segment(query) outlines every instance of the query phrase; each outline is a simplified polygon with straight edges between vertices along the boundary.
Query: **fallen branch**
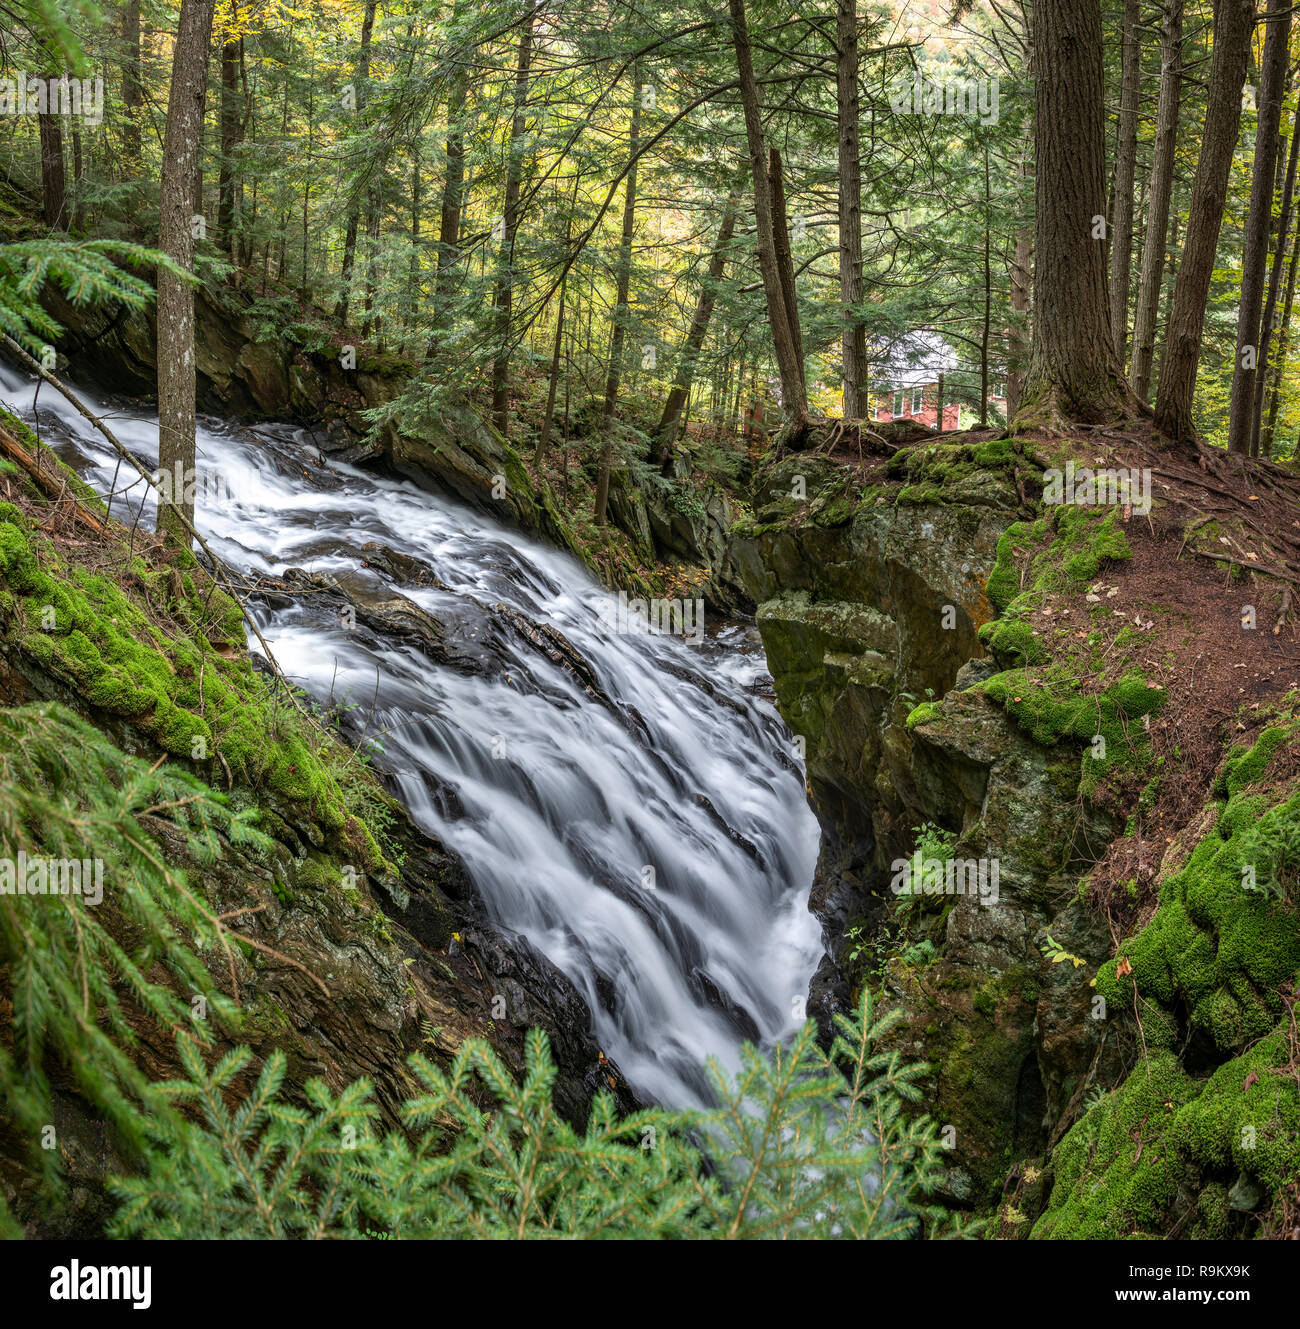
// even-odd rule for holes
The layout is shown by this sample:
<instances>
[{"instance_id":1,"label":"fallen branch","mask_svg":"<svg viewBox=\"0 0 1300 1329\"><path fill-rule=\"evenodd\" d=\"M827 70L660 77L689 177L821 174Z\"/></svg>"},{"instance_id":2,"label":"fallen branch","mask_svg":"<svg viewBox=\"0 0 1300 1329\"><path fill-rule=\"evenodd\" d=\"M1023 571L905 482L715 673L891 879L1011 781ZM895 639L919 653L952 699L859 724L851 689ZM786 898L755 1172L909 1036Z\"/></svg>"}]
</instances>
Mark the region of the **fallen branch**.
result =
<instances>
[{"instance_id":1,"label":"fallen branch","mask_svg":"<svg viewBox=\"0 0 1300 1329\"><path fill-rule=\"evenodd\" d=\"M72 510L76 522L101 537L107 533L107 529L78 499L78 495L68 493L66 482L56 479L55 475L42 468L39 456L35 455L7 431L0 427L0 452L24 471L43 493L57 503L72 498Z\"/></svg>"},{"instance_id":2,"label":"fallen branch","mask_svg":"<svg viewBox=\"0 0 1300 1329\"><path fill-rule=\"evenodd\" d=\"M1224 553L1200 550L1191 551L1197 556L1217 562L1223 562L1272 577L1280 581L1300 586L1300 579L1287 570L1276 569L1253 562L1234 558Z\"/></svg>"}]
</instances>

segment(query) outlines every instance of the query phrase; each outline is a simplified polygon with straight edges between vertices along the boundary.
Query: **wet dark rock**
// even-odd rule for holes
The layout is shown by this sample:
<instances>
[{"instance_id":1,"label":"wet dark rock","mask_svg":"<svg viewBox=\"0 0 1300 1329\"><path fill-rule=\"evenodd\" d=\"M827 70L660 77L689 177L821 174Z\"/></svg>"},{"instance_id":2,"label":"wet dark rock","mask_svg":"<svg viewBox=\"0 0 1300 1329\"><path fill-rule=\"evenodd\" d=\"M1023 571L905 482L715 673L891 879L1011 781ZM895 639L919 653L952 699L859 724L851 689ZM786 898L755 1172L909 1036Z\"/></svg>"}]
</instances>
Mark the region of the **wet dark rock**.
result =
<instances>
[{"instance_id":1,"label":"wet dark rock","mask_svg":"<svg viewBox=\"0 0 1300 1329\"><path fill-rule=\"evenodd\" d=\"M472 929L462 934L465 953L480 969L494 996L503 998L504 1016L495 1030L498 1039L522 1052L523 1034L531 1027L542 1027L551 1033L552 1053L561 1072L555 1091L556 1107L573 1124L585 1123L593 1094L603 1091L611 1093L620 1112L634 1111L640 1104L617 1068L601 1049L591 1031L590 1012L574 985L526 939L503 930Z\"/></svg>"},{"instance_id":2,"label":"wet dark rock","mask_svg":"<svg viewBox=\"0 0 1300 1329\"><path fill-rule=\"evenodd\" d=\"M703 968L694 967L690 975L692 984L708 1003L723 1014L735 1028L740 1038L756 1045L760 1039L760 1033L757 1025L750 1013L730 998Z\"/></svg>"}]
</instances>

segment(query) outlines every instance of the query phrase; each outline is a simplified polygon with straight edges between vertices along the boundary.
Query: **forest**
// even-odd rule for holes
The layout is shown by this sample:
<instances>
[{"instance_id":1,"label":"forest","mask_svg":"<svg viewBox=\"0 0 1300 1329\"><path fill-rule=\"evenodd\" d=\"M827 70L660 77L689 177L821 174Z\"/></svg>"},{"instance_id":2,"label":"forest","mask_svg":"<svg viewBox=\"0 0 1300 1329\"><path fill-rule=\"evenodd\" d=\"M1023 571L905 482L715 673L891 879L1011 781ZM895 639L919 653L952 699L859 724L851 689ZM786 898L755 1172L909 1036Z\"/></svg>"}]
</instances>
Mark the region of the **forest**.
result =
<instances>
[{"instance_id":1,"label":"forest","mask_svg":"<svg viewBox=\"0 0 1300 1329\"><path fill-rule=\"evenodd\" d=\"M51 1243L96 1239L898 1239L1000 1253L1021 1240L1271 1242L1300 1239L1300 356L1290 332L1300 263L1300 23L1287 0L600 0L0 0L0 1234ZM1163 1285L1118 1256L1087 1295ZM41 1286L54 1299L109 1297L90 1268ZM1245 1281L1219 1275L1174 1299L1234 1299Z\"/></svg>"}]
</instances>

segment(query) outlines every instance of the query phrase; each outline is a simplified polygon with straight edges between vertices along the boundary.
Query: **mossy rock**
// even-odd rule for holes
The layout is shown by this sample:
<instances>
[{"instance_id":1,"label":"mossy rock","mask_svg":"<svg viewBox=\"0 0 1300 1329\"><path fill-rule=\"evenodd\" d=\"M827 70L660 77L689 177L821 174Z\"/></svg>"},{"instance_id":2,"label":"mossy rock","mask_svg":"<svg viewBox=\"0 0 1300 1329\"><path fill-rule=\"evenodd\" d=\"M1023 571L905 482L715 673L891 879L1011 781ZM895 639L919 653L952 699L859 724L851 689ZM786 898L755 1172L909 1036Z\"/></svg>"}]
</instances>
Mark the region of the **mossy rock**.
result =
<instances>
[{"instance_id":1,"label":"mossy rock","mask_svg":"<svg viewBox=\"0 0 1300 1329\"><path fill-rule=\"evenodd\" d=\"M1300 793L1265 811L1262 798L1238 794L1223 807L1217 825L1197 844L1184 867L1162 883L1157 911L1144 929L1121 945L1118 956L1099 971L1096 988L1110 1003L1130 1004L1132 987L1168 1007L1185 1005L1191 1026L1208 1034L1219 1051L1229 1052L1270 1031L1283 1007L1278 988L1300 970L1300 927L1294 914L1261 894L1246 889L1244 869L1253 868L1254 848L1273 826L1292 825L1300 815ZM1122 980L1116 973L1122 959L1132 972Z\"/></svg>"}]
</instances>

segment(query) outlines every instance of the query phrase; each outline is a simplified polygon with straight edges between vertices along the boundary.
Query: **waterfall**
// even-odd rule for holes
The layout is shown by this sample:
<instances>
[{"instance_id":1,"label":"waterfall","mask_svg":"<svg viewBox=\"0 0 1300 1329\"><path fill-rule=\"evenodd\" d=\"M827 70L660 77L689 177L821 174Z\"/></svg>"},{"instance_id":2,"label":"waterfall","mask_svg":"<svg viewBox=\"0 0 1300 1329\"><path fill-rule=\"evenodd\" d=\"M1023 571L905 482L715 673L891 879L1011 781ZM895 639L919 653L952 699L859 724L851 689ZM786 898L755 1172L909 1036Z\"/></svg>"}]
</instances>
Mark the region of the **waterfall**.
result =
<instances>
[{"instance_id":1,"label":"waterfall","mask_svg":"<svg viewBox=\"0 0 1300 1329\"><path fill-rule=\"evenodd\" d=\"M402 595L445 624L448 636L479 668L440 668L406 638L355 632L310 597L256 612L260 628L285 673L318 700L362 715L375 761L420 826L461 857L494 923L525 935L573 981L591 1008L598 1040L640 1096L680 1108L706 1101L705 1060L713 1055L732 1068L744 1037L768 1046L802 1023L807 985L821 954L819 927L806 905L819 843L790 733L759 689L766 676L761 649L743 624L710 624L705 640L612 631L607 593L579 562L459 504L321 457L304 431L287 426L244 427L203 417L198 432L197 526L220 557L243 573L278 575L293 567L331 574L375 597ZM123 518L142 503L151 525L153 501L88 423L47 385L38 394L39 432L103 495L118 481L112 512ZM157 462L157 417L81 395L150 470ZM586 681L527 634L486 631L497 605L566 641L585 664ZM434 574L424 586L390 579L367 544L420 560ZM0 364L0 393L31 423L34 383Z\"/></svg>"}]
</instances>

